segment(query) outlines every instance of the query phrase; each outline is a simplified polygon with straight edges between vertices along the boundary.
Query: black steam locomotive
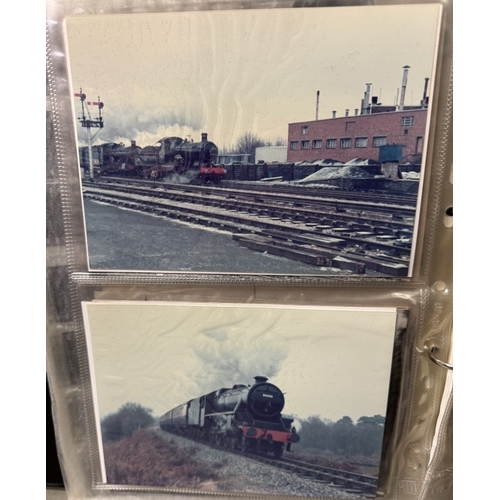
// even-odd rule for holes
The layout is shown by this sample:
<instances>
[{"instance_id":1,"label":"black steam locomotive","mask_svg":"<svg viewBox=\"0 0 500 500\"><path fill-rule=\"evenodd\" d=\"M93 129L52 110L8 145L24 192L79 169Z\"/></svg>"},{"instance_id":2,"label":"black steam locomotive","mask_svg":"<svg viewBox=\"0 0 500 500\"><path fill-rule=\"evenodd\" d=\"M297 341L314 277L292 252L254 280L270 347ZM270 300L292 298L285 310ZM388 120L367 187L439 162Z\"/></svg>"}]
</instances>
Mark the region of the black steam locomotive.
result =
<instances>
[{"instance_id":1,"label":"black steam locomotive","mask_svg":"<svg viewBox=\"0 0 500 500\"><path fill-rule=\"evenodd\" d=\"M230 388L222 388L182 404L164 414L160 419L160 426L163 431L176 432L214 443L231 450L237 449L265 453L272 452L276 458L281 457L285 449L290 450L291 444L299 441L299 437L292 425L293 419L283 417L281 413L285 405L284 395L278 387L268 382L266 377L257 376L253 385L238 384Z\"/></svg>"},{"instance_id":2,"label":"black steam locomotive","mask_svg":"<svg viewBox=\"0 0 500 500\"><path fill-rule=\"evenodd\" d=\"M224 166L216 164L218 152L217 146L207 139L207 134L203 132L200 143L177 137L167 137L160 140L154 146L138 147L135 141L131 141L131 145L127 147L122 143L107 143L94 146L92 151L94 172L98 175L130 177L152 179L159 179L171 177L176 174L182 176L185 180L192 181L196 179L203 182L210 182L219 183L224 177L226 173ZM80 147L80 163L82 168L89 170L88 148Z\"/></svg>"}]
</instances>

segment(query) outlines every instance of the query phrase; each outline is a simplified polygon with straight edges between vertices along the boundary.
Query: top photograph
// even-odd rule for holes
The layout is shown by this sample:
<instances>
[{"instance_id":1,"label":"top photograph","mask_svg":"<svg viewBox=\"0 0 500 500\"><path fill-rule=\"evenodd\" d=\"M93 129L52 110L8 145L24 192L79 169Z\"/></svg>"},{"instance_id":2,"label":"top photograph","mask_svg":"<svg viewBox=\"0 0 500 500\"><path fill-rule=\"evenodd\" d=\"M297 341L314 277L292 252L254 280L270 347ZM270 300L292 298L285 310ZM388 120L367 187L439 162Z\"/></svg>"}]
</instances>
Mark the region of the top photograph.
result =
<instances>
[{"instance_id":1,"label":"top photograph","mask_svg":"<svg viewBox=\"0 0 500 500\"><path fill-rule=\"evenodd\" d=\"M433 102L441 13L439 4L188 11L70 16L64 19L75 134L77 141L89 265L91 271L144 271L184 273L247 274L347 277L412 277L423 193L430 119Z\"/></svg>"}]
</instances>

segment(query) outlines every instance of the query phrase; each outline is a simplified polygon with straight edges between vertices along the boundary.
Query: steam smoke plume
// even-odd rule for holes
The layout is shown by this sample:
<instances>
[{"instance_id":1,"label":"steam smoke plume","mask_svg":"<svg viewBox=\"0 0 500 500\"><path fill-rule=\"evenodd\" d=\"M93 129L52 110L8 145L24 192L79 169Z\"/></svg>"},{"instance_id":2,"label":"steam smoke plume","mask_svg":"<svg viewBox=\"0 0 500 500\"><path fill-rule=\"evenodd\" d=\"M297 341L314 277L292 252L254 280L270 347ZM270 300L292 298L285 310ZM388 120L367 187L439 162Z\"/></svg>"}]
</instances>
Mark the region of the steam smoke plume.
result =
<instances>
[{"instance_id":1,"label":"steam smoke plume","mask_svg":"<svg viewBox=\"0 0 500 500\"><path fill-rule=\"evenodd\" d=\"M244 331L234 332L221 328L204 331L199 337L196 345L191 349L199 363L199 368L194 378L200 390L200 395L218 388L231 386L237 383L252 384L254 376L259 375L265 376L271 379L279 373L282 362L286 359L287 353L286 347L276 335L272 336L266 332L247 336Z\"/></svg>"}]
</instances>

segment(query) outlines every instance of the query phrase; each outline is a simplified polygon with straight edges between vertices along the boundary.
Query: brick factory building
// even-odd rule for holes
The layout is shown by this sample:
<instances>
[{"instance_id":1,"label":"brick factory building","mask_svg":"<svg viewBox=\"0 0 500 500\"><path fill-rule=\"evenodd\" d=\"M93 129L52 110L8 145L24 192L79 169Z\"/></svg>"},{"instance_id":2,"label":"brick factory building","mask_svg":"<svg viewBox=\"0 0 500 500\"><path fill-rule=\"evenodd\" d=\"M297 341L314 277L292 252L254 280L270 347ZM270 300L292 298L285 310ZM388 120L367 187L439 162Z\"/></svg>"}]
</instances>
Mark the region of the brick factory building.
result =
<instances>
[{"instance_id":1,"label":"brick factory building","mask_svg":"<svg viewBox=\"0 0 500 500\"><path fill-rule=\"evenodd\" d=\"M405 96L410 66L404 66L398 105L384 106L378 102L378 97L371 95L371 83L366 83L366 90L362 99L360 109L355 109L352 117L347 109L345 116L337 118L335 110L331 119L318 120L319 91L317 91L316 120L289 124L287 162L311 161L325 159L337 160L345 163L356 158L362 158L379 161L379 147L389 145L397 145L402 157L397 160L410 156L422 154L426 126L429 98L427 93L429 78L425 78L423 96L419 106L405 106Z\"/></svg>"},{"instance_id":2,"label":"brick factory building","mask_svg":"<svg viewBox=\"0 0 500 500\"><path fill-rule=\"evenodd\" d=\"M396 144L402 146L403 157L410 155L422 153L423 141L425 134L427 115L427 109L423 108L406 109L402 111L395 111L392 106L393 111L378 110L370 114L366 114L295 123L289 124L287 162L310 161L329 158L344 162L357 158L379 160L379 146Z\"/></svg>"}]
</instances>

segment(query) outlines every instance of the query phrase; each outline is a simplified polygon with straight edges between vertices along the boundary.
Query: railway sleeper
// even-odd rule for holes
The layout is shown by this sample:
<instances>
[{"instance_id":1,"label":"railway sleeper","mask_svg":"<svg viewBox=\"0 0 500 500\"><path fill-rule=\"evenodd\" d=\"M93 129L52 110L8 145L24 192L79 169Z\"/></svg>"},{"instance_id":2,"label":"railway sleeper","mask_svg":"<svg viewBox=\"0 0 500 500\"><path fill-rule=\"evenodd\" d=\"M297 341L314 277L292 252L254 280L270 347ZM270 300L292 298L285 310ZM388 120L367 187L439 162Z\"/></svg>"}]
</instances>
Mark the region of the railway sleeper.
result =
<instances>
[{"instance_id":1,"label":"railway sleeper","mask_svg":"<svg viewBox=\"0 0 500 500\"><path fill-rule=\"evenodd\" d=\"M311 243L303 241L297 243L293 237L291 241L278 238L278 242L268 237L255 234L250 237L243 237L235 238L233 235L233 239L240 241L243 239L250 239L256 242L260 242L264 245L271 245L276 248L285 248L300 252L304 252L319 257L324 257L329 266L342 270L349 271L358 274L366 274L366 264L359 262L356 258L350 259L346 257L340 252L335 252L328 248L324 248L315 244L314 240L311 238Z\"/></svg>"},{"instance_id":2,"label":"railway sleeper","mask_svg":"<svg viewBox=\"0 0 500 500\"><path fill-rule=\"evenodd\" d=\"M277 250L282 248L297 252L305 252L309 255L315 255L318 257L324 257L329 266L334 267L341 270L350 271L357 274L364 274L369 270L393 276L407 276L407 264L395 262L384 256L379 260L365 255L361 255L354 252L347 254L338 249L338 251L311 238L292 237L286 240L282 237L276 241L271 237L273 232L263 231L263 232L250 235L237 235L233 234L233 240L238 241L240 245L249 247L249 244L243 242L244 240L253 242L253 245L262 245L262 247L268 247L268 251L272 253L271 247ZM299 243L295 240L300 240L302 244Z\"/></svg>"},{"instance_id":3,"label":"railway sleeper","mask_svg":"<svg viewBox=\"0 0 500 500\"><path fill-rule=\"evenodd\" d=\"M280 245L275 245L260 241L256 241L248 238L242 238L237 242L242 246L250 249L268 253L288 258L316 266L327 267L331 267L331 260L326 257L313 254L307 252L285 247Z\"/></svg>"},{"instance_id":4,"label":"railway sleeper","mask_svg":"<svg viewBox=\"0 0 500 500\"><path fill-rule=\"evenodd\" d=\"M290 241L299 244L314 244L319 246L324 245L329 247L336 246L343 247L344 240L333 236L330 237L325 235L291 234L285 231L271 230L263 230L259 233L267 237L271 237L283 241Z\"/></svg>"}]
</instances>

